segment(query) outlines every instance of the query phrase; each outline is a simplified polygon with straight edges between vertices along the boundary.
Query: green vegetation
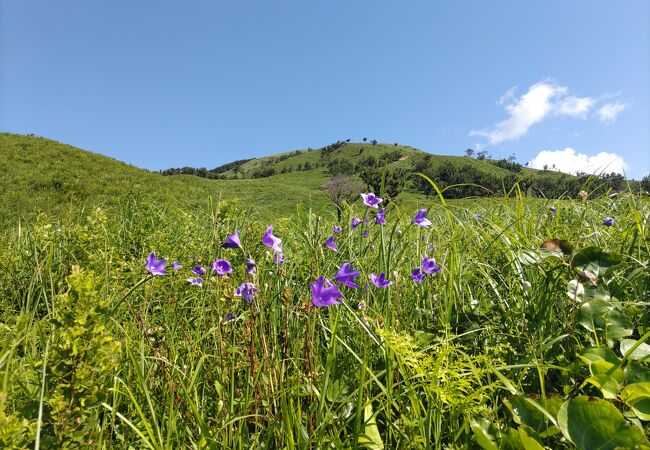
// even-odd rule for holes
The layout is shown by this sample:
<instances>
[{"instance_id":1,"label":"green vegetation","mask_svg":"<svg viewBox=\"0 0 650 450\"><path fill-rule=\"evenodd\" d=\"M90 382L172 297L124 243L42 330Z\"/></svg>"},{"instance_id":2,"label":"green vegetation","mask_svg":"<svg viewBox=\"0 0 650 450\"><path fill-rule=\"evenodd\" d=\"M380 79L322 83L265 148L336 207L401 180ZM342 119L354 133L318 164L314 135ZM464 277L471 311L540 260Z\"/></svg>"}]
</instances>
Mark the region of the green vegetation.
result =
<instances>
[{"instance_id":1,"label":"green vegetation","mask_svg":"<svg viewBox=\"0 0 650 450\"><path fill-rule=\"evenodd\" d=\"M427 230L411 224L414 212L388 206L385 227L371 223L350 230L351 217L373 215L361 209L345 210L336 253L322 246L334 223L299 208L293 220L276 220L274 234L284 240L285 264L277 265L259 242L266 226L224 203L191 210L174 202L128 200L109 214L102 208L82 211L64 221L44 215L5 234L0 241L0 439L3 448L185 448L303 448L307 447L420 448L641 448L648 445L650 365L650 274L649 205L631 195L612 199L559 201L556 213L530 200L492 200L490 209L469 209L440 202L428 213L433 225ZM320 275L331 279L345 261L363 273L355 281L369 289L342 288L343 304L315 309L310 286ZM202 288L186 282L195 263L207 267L217 258L229 258L235 271L227 277L205 276ZM145 259L151 251L185 265L160 277L145 272ZM443 267L417 285L410 276L426 254ZM251 304L232 294L244 280L259 288ZM221 249L220 244L238 228L244 249ZM386 289L374 288L367 275L382 272L394 283ZM256 275L245 274L245 258L257 261ZM613 227L602 225L604 216L614 217Z\"/></svg>"},{"instance_id":2,"label":"green vegetation","mask_svg":"<svg viewBox=\"0 0 650 450\"><path fill-rule=\"evenodd\" d=\"M542 200L526 197L516 185L509 196L448 202L443 195L428 198L405 190L386 206L386 226L374 223L374 210L340 201L340 220L320 186L330 176L325 168L279 174L265 179L208 180L192 176L164 177L40 138L1 135L2 199L3 231L0 235L0 448L364 448L605 449L650 447L650 205L646 198L631 193L610 197L587 192L587 199ZM340 304L321 308L313 305L314 282L321 276L332 280L345 262L360 272L357 289L340 285ZM208 268L218 257L230 260L233 270L228 276L208 272L201 287L188 282L195 264ZM270 224L283 243L284 263L279 264L260 240ZM414 268L424 269L424 256L435 258L442 269L425 277L421 285L412 279ZM168 259L166 275L154 276L144 268L149 253ZM428 207L429 229L413 225L416 204ZM238 228L243 248L222 249L221 243ZM247 281L257 289L250 303L235 293ZM392 285L376 288L368 275L384 273ZM353 230L350 225L354 217L370 219ZM246 259L256 261L256 273L246 272ZM506 170L491 163L467 159L469 164L486 163L494 170ZM323 246L332 235L338 250ZM185 267L175 270L168 264L176 259Z\"/></svg>"}]
</instances>

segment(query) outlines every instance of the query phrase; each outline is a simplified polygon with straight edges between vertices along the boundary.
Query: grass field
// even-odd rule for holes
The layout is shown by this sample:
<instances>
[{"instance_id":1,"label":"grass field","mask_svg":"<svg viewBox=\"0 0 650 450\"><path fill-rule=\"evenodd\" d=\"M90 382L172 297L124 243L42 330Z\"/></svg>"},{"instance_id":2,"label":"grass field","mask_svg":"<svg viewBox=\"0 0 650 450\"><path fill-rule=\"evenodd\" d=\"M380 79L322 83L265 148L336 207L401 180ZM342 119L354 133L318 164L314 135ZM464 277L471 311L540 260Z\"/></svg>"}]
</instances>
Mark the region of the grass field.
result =
<instances>
[{"instance_id":1,"label":"grass field","mask_svg":"<svg viewBox=\"0 0 650 450\"><path fill-rule=\"evenodd\" d=\"M338 223L302 208L291 217L263 223L215 196L203 206L174 201L152 188L158 201L127 199L109 208L90 208L59 220L52 214L14 225L0 240L0 447L7 448L458 448L641 448L648 445L650 373L649 209L647 202L632 196L586 201L566 200L550 204L519 198L457 204L431 200L427 216L433 224L425 228L412 223L416 210L410 206L388 207L385 226L374 223L374 209L356 206ZM282 241L284 264L274 263L274 251L260 243L268 224ZM153 275L144 267L150 252L166 260L166 275ZM232 273L220 277L209 268L216 259L228 259ZM220 246L237 228L242 248L225 249ZM207 269L200 286L187 282L197 264ZM355 278L335 278L345 262L361 273ZM539 247L547 239L562 239L563 252ZM392 285L377 288L369 276L384 273ZM247 281L251 302L234 294ZM433 271L419 283L412 278L415 269ZM256 261L256 273L247 273L246 258ZM352 217L370 220L351 230ZM323 244L333 234L336 252ZM184 266L177 271L170 266L174 259ZM361 287L344 287L345 280Z\"/></svg>"},{"instance_id":2,"label":"grass field","mask_svg":"<svg viewBox=\"0 0 650 450\"><path fill-rule=\"evenodd\" d=\"M284 166L296 167L309 161L316 163L321 160L321 150L288 152L289 158L270 157L254 159L243 166L239 179L211 180L188 175L166 176L137 168L113 159L40 137L0 133L0 230L13 225L20 219L33 220L40 213L50 214L54 217L74 216L80 208L92 209L99 206L108 209L118 207L127 200L150 203L164 201L189 210L209 208L209 199L221 199L237 205L251 217L266 221L295 215L297 203L322 215L330 215L337 212L322 187L331 176L323 166L309 170L280 173ZM406 168L412 158L425 153L410 147L379 144L348 144L332 153L332 160L344 160L354 165L369 156L376 158L396 150L402 152L403 159L387 165L387 169ZM434 165L471 165L482 171L497 176L504 175L509 172L488 162L460 157L431 155ZM408 188L417 175L410 173L406 175L406 188L396 198L397 204L405 208L418 208L436 201L435 197L426 197ZM271 165L279 173L266 178L244 178L272 158L279 160ZM535 177L556 179L566 175L525 169L525 173ZM488 205L493 201L481 199L473 203Z\"/></svg>"}]
</instances>

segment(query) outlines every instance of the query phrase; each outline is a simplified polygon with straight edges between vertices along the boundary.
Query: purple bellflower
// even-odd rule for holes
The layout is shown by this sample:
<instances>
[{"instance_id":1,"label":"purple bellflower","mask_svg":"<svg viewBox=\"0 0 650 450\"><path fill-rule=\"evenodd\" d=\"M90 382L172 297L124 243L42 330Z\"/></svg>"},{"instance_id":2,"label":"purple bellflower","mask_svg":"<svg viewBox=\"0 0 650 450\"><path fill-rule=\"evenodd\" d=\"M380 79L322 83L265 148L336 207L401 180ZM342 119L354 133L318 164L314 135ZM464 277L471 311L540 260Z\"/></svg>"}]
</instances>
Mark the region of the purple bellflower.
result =
<instances>
[{"instance_id":1,"label":"purple bellflower","mask_svg":"<svg viewBox=\"0 0 650 450\"><path fill-rule=\"evenodd\" d=\"M257 270L255 261L251 259L246 259L246 273L249 275L253 275L256 273L256 269Z\"/></svg>"},{"instance_id":2,"label":"purple bellflower","mask_svg":"<svg viewBox=\"0 0 650 450\"><path fill-rule=\"evenodd\" d=\"M441 266L440 265L436 265L436 262L434 258L430 258L430 259L425 255L422 261L422 271L426 274L428 275L436 273L441 270Z\"/></svg>"},{"instance_id":3,"label":"purple bellflower","mask_svg":"<svg viewBox=\"0 0 650 450\"><path fill-rule=\"evenodd\" d=\"M342 232L342 228L336 225L334 225L333 228L334 233L340 233Z\"/></svg>"},{"instance_id":4,"label":"purple bellflower","mask_svg":"<svg viewBox=\"0 0 650 450\"><path fill-rule=\"evenodd\" d=\"M364 205L365 205L371 208L378 208L378 205L384 200L380 198L379 198L373 193L370 193L366 194L361 194L363 201Z\"/></svg>"},{"instance_id":5,"label":"purple bellflower","mask_svg":"<svg viewBox=\"0 0 650 450\"><path fill-rule=\"evenodd\" d=\"M602 223L604 225L610 227L614 225L614 220L613 218L608 216L608 217L605 218Z\"/></svg>"},{"instance_id":6,"label":"purple bellflower","mask_svg":"<svg viewBox=\"0 0 650 450\"><path fill-rule=\"evenodd\" d=\"M235 290L234 295L238 297L243 297L247 302L252 303L253 301L253 297L257 291L257 287L251 282L247 282L242 284Z\"/></svg>"},{"instance_id":7,"label":"purple bellflower","mask_svg":"<svg viewBox=\"0 0 650 450\"><path fill-rule=\"evenodd\" d=\"M332 235L331 234L325 242L324 241L324 246L334 251L337 251L337 245L334 241L334 236Z\"/></svg>"},{"instance_id":8,"label":"purple bellflower","mask_svg":"<svg viewBox=\"0 0 650 450\"><path fill-rule=\"evenodd\" d=\"M360 271L352 269L351 264L348 262L343 264L337 272L335 276L336 281L346 286L353 288L358 288L361 287L353 282L354 279L361 275Z\"/></svg>"},{"instance_id":9,"label":"purple bellflower","mask_svg":"<svg viewBox=\"0 0 650 450\"><path fill-rule=\"evenodd\" d=\"M239 236L239 231L237 228L234 233L229 235L228 234L225 241L222 245L222 248L241 248L241 242Z\"/></svg>"},{"instance_id":10,"label":"purple bellflower","mask_svg":"<svg viewBox=\"0 0 650 450\"><path fill-rule=\"evenodd\" d=\"M554 206L550 206L549 205L548 210L551 212L555 214L556 212L557 214L557 208Z\"/></svg>"},{"instance_id":11,"label":"purple bellflower","mask_svg":"<svg viewBox=\"0 0 650 450\"><path fill-rule=\"evenodd\" d=\"M334 285L327 279L327 286L325 285L326 281L321 275L315 282L311 284L312 300L313 305L317 307L322 307L341 304L335 299L342 298L342 294L339 290L338 286Z\"/></svg>"},{"instance_id":12,"label":"purple bellflower","mask_svg":"<svg viewBox=\"0 0 650 450\"><path fill-rule=\"evenodd\" d=\"M181 264L180 265L176 259L172 264L172 268L177 271L178 270L182 269L183 266Z\"/></svg>"},{"instance_id":13,"label":"purple bellflower","mask_svg":"<svg viewBox=\"0 0 650 450\"><path fill-rule=\"evenodd\" d=\"M474 218L478 220L481 220L483 217L483 215L479 213L475 213L477 214L474 214Z\"/></svg>"},{"instance_id":14,"label":"purple bellflower","mask_svg":"<svg viewBox=\"0 0 650 450\"><path fill-rule=\"evenodd\" d=\"M201 276L206 274L206 270L201 266L200 265L196 265L191 271L193 274Z\"/></svg>"},{"instance_id":15,"label":"purple bellflower","mask_svg":"<svg viewBox=\"0 0 650 450\"><path fill-rule=\"evenodd\" d=\"M368 230L364 230L362 233L362 237L364 237L364 238L368 236L369 232Z\"/></svg>"},{"instance_id":16,"label":"purple bellflower","mask_svg":"<svg viewBox=\"0 0 650 450\"><path fill-rule=\"evenodd\" d=\"M188 277L187 282L193 285L201 287L203 286L203 282L202 278L196 277L192 277L194 278L189 278Z\"/></svg>"},{"instance_id":17,"label":"purple bellflower","mask_svg":"<svg viewBox=\"0 0 650 450\"><path fill-rule=\"evenodd\" d=\"M166 274L166 270L165 268L167 261L166 259L157 259L153 252L147 257L146 264L146 268L148 272L152 275L156 276L157 275L161 276Z\"/></svg>"},{"instance_id":18,"label":"purple bellflower","mask_svg":"<svg viewBox=\"0 0 650 450\"><path fill-rule=\"evenodd\" d=\"M232 273L232 269L231 265L229 261L225 259L219 259L214 262L213 262L211 266L212 270L216 272L217 275L221 277L221 276Z\"/></svg>"},{"instance_id":19,"label":"purple bellflower","mask_svg":"<svg viewBox=\"0 0 650 450\"><path fill-rule=\"evenodd\" d=\"M276 264L284 264L285 262L284 254L279 252L274 252L273 258L273 262Z\"/></svg>"},{"instance_id":20,"label":"purple bellflower","mask_svg":"<svg viewBox=\"0 0 650 450\"><path fill-rule=\"evenodd\" d=\"M385 215L385 208L381 208L383 209L379 209L379 210L375 216L375 223L380 225L384 225L386 224Z\"/></svg>"},{"instance_id":21,"label":"purple bellflower","mask_svg":"<svg viewBox=\"0 0 650 450\"><path fill-rule=\"evenodd\" d=\"M374 274L369 274L369 277L373 284L378 288L384 288L389 286L392 285L392 281L388 280L385 279L385 273L382 272L379 276L378 276Z\"/></svg>"},{"instance_id":22,"label":"purple bellflower","mask_svg":"<svg viewBox=\"0 0 650 450\"><path fill-rule=\"evenodd\" d=\"M268 226L267 230L263 237L261 241L264 245L272 249L277 252L282 252L282 240L272 235L273 230L273 226Z\"/></svg>"},{"instance_id":23,"label":"purple bellflower","mask_svg":"<svg viewBox=\"0 0 650 450\"><path fill-rule=\"evenodd\" d=\"M422 227L426 228L433 224L432 223L429 219L426 218L427 210L428 209L419 209L414 219L413 218L413 223L421 227Z\"/></svg>"},{"instance_id":24,"label":"purple bellflower","mask_svg":"<svg viewBox=\"0 0 650 450\"><path fill-rule=\"evenodd\" d=\"M419 284L422 284L426 276L426 274L422 272L420 267L416 267L412 272L411 275L411 279L415 282Z\"/></svg>"},{"instance_id":25,"label":"purple bellflower","mask_svg":"<svg viewBox=\"0 0 650 450\"><path fill-rule=\"evenodd\" d=\"M351 228L353 230L361 224L362 222L359 218L355 217L352 219Z\"/></svg>"}]
</instances>

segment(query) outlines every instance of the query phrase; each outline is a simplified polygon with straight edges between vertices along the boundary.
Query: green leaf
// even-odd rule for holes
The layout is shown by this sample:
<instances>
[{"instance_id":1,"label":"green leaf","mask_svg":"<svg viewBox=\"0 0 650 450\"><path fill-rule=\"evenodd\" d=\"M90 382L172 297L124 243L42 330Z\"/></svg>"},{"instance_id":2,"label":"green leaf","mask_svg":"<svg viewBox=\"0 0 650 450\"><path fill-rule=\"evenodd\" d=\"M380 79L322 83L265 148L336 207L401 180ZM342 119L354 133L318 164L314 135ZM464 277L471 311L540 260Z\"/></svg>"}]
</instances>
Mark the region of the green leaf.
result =
<instances>
[{"instance_id":1,"label":"green leaf","mask_svg":"<svg viewBox=\"0 0 650 450\"><path fill-rule=\"evenodd\" d=\"M471 420L470 425L479 446L485 450L499 450L499 446L497 444L497 436L496 438L497 431L492 423L482 418L479 418Z\"/></svg>"},{"instance_id":2,"label":"green leaf","mask_svg":"<svg viewBox=\"0 0 650 450\"><path fill-rule=\"evenodd\" d=\"M650 421L650 382L644 382L640 383L637 383L626 386L621 392L621 398L641 420Z\"/></svg>"},{"instance_id":3,"label":"green leaf","mask_svg":"<svg viewBox=\"0 0 650 450\"><path fill-rule=\"evenodd\" d=\"M543 450L544 448L539 442L528 434L524 429L520 427L518 431L520 440L522 445L525 450Z\"/></svg>"},{"instance_id":4,"label":"green leaf","mask_svg":"<svg viewBox=\"0 0 650 450\"><path fill-rule=\"evenodd\" d=\"M559 427L566 438L570 440L578 449L591 450L625 448L634 448L640 446L648 446L650 443L641 429L627 422L615 406L606 400L590 397L581 396L567 401L562 405L558 414Z\"/></svg>"},{"instance_id":5,"label":"green leaf","mask_svg":"<svg viewBox=\"0 0 650 450\"><path fill-rule=\"evenodd\" d=\"M621 263L622 259L617 255L605 252L598 247L592 246L584 249L575 254L572 260L572 267L578 271L593 275L597 278L604 275L613 267Z\"/></svg>"},{"instance_id":6,"label":"green leaf","mask_svg":"<svg viewBox=\"0 0 650 450\"><path fill-rule=\"evenodd\" d=\"M624 372L625 378L625 384L631 384L641 382L650 382L650 368L639 363L635 361L629 361L629 364L625 368Z\"/></svg>"},{"instance_id":7,"label":"green leaf","mask_svg":"<svg viewBox=\"0 0 650 450\"><path fill-rule=\"evenodd\" d=\"M650 346L646 343L641 343L628 357L628 359L642 361L650 361ZM620 343L620 349L622 354L625 355L629 349L633 347L638 341L631 339L623 339Z\"/></svg>"},{"instance_id":8,"label":"green leaf","mask_svg":"<svg viewBox=\"0 0 650 450\"><path fill-rule=\"evenodd\" d=\"M544 408L533 398L517 396L505 401L506 405L510 410L516 423L521 425L525 425L529 427L533 430L538 433L544 432L549 426L549 420L542 411Z\"/></svg>"},{"instance_id":9,"label":"green leaf","mask_svg":"<svg viewBox=\"0 0 650 450\"><path fill-rule=\"evenodd\" d=\"M530 265L539 264L543 262L546 258L553 257L562 258L563 255L561 251L556 250L540 249L527 249L521 250L518 254L518 258L520 262L524 265Z\"/></svg>"},{"instance_id":10,"label":"green leaf","mask_svg":"<svg viewBox=\"0 0 650 450\"><path fill-rule=\"evenodd\" d=\"M578 314L578 322L588 330L593 332L600 331L604 332L607 339L610 340L617 339L631 335L633 332L632 324L623 311L618 302L601 300L592 300L581 304Z\"/></svg>"},{"instance_id":11,"label":"green leaf","mask_svg":"<svg viewBox=\"0 0 650 450\"><path fill-rule=\"evenodd\" d=\"M579 357L588 364L590 364L596 361L606 361L612 364L616 365L620 365L620 360L612 350L606 347L594 347L583 350Z\"/></svg>"},{"instance_id":12,"label":"green leaf","mask_svg":"<svg viewBox=\"0 0 650 450\"><path fill-rule=\"evenodd\" d=\"M600 389L604 397L610 399L616 398L624 379L624 375L623 371L619 366L619 364L612 364L603 360L602 360L592 362L589 367L592 376L586 379L583 384L590 383Z\"/></svg>"},{"instance_id":13,"label":"green leaf","mask_svg":"<svg viewBox=\"0 0 650 450\"><path fill-rule=\"evenodd\" d=\"M378 429L373 411L372 405L369 401L364 408L364 424L365 422L364 434L359 436L358 440L361 445L372 450L384 450L384 445Z\"/></svg>"}]
</instances>

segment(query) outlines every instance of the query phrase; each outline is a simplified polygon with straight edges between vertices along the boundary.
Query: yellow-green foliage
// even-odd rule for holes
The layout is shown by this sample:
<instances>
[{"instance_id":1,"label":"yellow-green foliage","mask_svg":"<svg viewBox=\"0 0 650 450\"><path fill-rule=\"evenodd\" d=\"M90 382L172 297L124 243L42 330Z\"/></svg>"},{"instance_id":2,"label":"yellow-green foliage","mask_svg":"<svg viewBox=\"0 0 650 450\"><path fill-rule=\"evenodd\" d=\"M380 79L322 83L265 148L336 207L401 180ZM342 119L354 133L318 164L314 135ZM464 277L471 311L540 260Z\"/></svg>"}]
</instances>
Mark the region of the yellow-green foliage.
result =
<instances>
[{"instance_id":1,"label":"yellow-green foliage","mask_svg":"<svg viewBox=\"0 0 650 450\"><path fill-rule=\"evenodd\" d=\"M428 404L424 407L433 408L454 418L461 415L469 416L484 412L491 394L497 387L491 383L492 368L503 363L498 357L483 354L470 356L462 345L447 337L436 338L432 344L425 348L420 347L411 335L382 329L379 333L387 347L403 369L402 374L408 376L408 382L420 389L425 394Z\"/></svg>"},{"instance_id":2,"label":"yellow-green foliage","mask_svg":"<svg viewBox=\"0 0 650 450\"><path fill-rule=\"evenodd\" d=\"M116 368L121 343L113 338L107 327L108 320L105 309L108 305L108 299L102 299L96 288L92 272L84 272L74 266L73 273L67 279L69 288L68 292L57 297L54 303L55 311L54 329L51 335L50 351L46 363L49 390L47 402L52 417L54 433L60 447L70 447L90 445L96 438L98 431L99 405L107 396L114 369Z\"/></svg>"}]
</instances>

